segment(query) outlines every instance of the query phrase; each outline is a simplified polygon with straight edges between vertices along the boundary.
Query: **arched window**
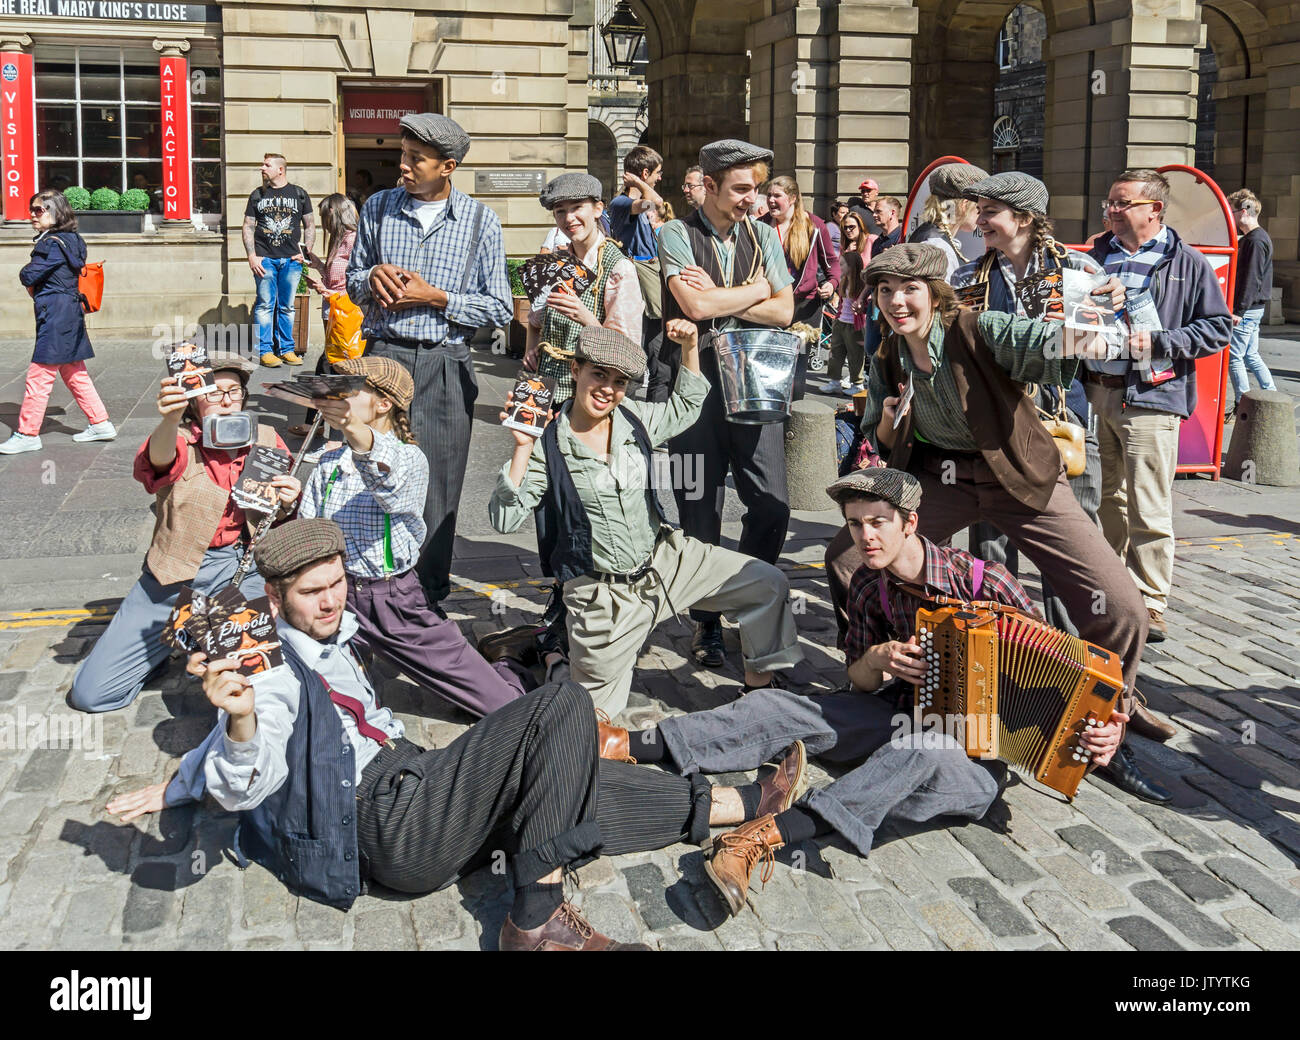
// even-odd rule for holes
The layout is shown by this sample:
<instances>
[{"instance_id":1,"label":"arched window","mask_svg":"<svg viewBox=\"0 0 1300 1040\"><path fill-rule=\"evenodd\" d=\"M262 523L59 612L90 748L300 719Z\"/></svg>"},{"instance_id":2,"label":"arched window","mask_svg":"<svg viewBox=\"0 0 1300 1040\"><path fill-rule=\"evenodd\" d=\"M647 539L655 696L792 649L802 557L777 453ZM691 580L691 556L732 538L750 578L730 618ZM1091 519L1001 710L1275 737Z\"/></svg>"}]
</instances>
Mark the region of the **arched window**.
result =
<instances>
[{"instance_id":1,"label":"arched window","mask_svg":"<svg viewBox=\"0 0 1300 1040\"><path fill-rule=\"evenodd\" d=\"M993 127L994 172L1018 169L1021 146L1020 134L1013 117L1003 115L996 120Z\"/></svg>"}]
</instances>

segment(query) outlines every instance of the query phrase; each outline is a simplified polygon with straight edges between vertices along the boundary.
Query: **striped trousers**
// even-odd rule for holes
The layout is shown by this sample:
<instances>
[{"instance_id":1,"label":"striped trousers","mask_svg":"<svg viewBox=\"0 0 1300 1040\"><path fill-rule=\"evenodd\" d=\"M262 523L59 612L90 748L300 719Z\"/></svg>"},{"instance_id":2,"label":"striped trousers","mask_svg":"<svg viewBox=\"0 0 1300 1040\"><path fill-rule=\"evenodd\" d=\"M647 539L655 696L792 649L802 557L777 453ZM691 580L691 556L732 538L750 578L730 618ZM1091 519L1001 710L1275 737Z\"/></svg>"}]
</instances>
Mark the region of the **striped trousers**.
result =
<instances>
[{"instance_id":1,"label":"striped trousers","mask_svg":"<svg viewBox=\"0 0 1300 1040\"><path fill-rule=\"evenodd\" d=\"M531 883L561 867L577 866L598 856L656 849L687 839L699 842L708 834L709 782L598 758L595 712L590 697L577 682L546 685L496 710L444 749L425 750L405 741L380 753L364 770L357 796L358 842L367 876L399 892L426 892L445 887L483 864L500 873L509 862L515 886Z\"/></svg>"},{"instance_id":2,"label":"striped trousers","mask_svg":"<svg viewBox=\"0 0 1300 1040\"><path fill-rule=\"evenodd\" d=\"M366 355L393 358L410 372L415 387L409 415L415 440L428 461L429 479L424 511L427 535L415 570L431 604L449 595L457 511L467 465L474 405L478 395L477 381L466 344L430 344L417 347L372 338Z\"/></svg>"}]
</instances>

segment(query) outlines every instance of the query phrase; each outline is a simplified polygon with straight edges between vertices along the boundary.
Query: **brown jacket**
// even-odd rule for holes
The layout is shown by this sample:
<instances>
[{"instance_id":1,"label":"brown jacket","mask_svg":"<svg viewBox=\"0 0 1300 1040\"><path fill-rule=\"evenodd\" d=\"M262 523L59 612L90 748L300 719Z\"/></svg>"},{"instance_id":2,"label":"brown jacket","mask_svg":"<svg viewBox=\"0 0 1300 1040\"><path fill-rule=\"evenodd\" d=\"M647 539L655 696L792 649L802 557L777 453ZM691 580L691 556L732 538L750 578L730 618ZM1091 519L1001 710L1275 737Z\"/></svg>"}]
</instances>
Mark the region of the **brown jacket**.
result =
<instances>
[{"instance_id":1,"label":"brown jacket","mask_svg":"<svg viewBox=\"0 0 1300 1040\"><path fill-rule=\"evenodd\" d=\"M944 337L944 364L951 367L966 418L980 453L1005 490L1020 502L1038 511L1045 509L1062 467L1061 455L1039 417L1033 401L996 361L979 334L977 313L964 307ZM914 441L914 411L909 410L901 423L888 459L889 465L907 471ZM906 348L901 337L888 334L879 349L893 385L907 383L898 351Z\"/></svg>"},{"instance_id":2,"label":"brown jacket","mask_svg":"<svg viewBox=\"0 0 1300 1040\"><path fill-rule=\"evenodd\" d=\"M193 580L212 541L231 493L208 478L197 443L189 443L187 467L179 480L160 489L157 493L154 507L156 519L152 542L146 558L149 570L162 586ZM276 433L272 427L258 424L256 441L258 445L276 447ZM251 519L247 524L250 534L255 525Z\"/></svg>"}]
</instances>

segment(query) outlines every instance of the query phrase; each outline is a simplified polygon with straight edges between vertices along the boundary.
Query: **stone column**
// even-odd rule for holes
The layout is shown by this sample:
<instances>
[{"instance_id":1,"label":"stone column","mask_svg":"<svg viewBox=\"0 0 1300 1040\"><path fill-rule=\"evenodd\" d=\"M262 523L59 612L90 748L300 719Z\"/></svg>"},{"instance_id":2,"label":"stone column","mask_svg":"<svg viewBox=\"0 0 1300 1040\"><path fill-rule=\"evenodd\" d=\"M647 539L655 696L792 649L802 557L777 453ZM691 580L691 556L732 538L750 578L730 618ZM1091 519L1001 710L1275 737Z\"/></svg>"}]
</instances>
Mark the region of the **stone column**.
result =
<instances>
[{"instance_id":1,"label":"stone column","mask_svg":"<svg viewBox=\"0 0 1300 1040\"><path fill-rule=\"evenodd\" d=\"M1288 322L1300 321L1300 152L1296 144L1300 131L1300 27L1292 24L1278 28L1274 42L1264 48L1267 87L1265 97L1262 174L1258 190L1263 206L1263 221L1274 244L1274 284L1283 287L1284 313Z\"/></svg>"},{"instance_id":2,"label":"stone column","mask_svg":"<svg viewBox=\"0 0 1300 1040\"><path fill-rule=\"evenodd\" d=\"M1126 168L1194 162L1198 50L1203 32L1194 0L1180 0L1162 7L1160 16L1148 13L1155 6L1152 2L1125 3L1109 0L1098 5L1098 17L1114 19L1055 32L1049 39L1050 58L1047 73L1047 112L1044 148L1044 177L1052 196L1051 209L1061 240L1078 242L1101 229L1100 204L1115 176Z\"/></svg>"}]
</instances>

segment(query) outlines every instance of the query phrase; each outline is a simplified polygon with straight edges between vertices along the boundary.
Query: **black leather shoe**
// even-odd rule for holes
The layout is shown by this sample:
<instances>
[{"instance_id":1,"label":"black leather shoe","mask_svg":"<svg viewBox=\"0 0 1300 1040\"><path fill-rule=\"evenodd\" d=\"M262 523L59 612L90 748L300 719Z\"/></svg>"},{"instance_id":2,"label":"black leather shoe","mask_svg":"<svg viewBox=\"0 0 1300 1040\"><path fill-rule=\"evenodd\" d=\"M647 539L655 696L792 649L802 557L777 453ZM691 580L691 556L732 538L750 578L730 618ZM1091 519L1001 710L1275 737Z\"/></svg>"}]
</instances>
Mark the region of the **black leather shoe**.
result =
<instances>
[{"instance_id":1,"label":"black leather shoe","mask_svg":"<svg viewBox=\"0 0 1300 1040\"><path fill-rule=\"evenodd\" d=\"M1172 800L1172 794L1142 774L1131 751L1127 745L1121 745L1109 764L1096 770L1097 775L1134 796L1153 803L1166 803Z\"/></svg>"},{"instance_id":2,"label":"black leather shoe","mask_svg":"<svg viewBox=\"0 0 1300 1040\"><path fill-rule=\"evenodd\" d=\"M692 643L692 650L696 663L704 667L716 669L725 666L725 655L721 623L718 619L697 623Z\"/></svg>"}]
</instances>

